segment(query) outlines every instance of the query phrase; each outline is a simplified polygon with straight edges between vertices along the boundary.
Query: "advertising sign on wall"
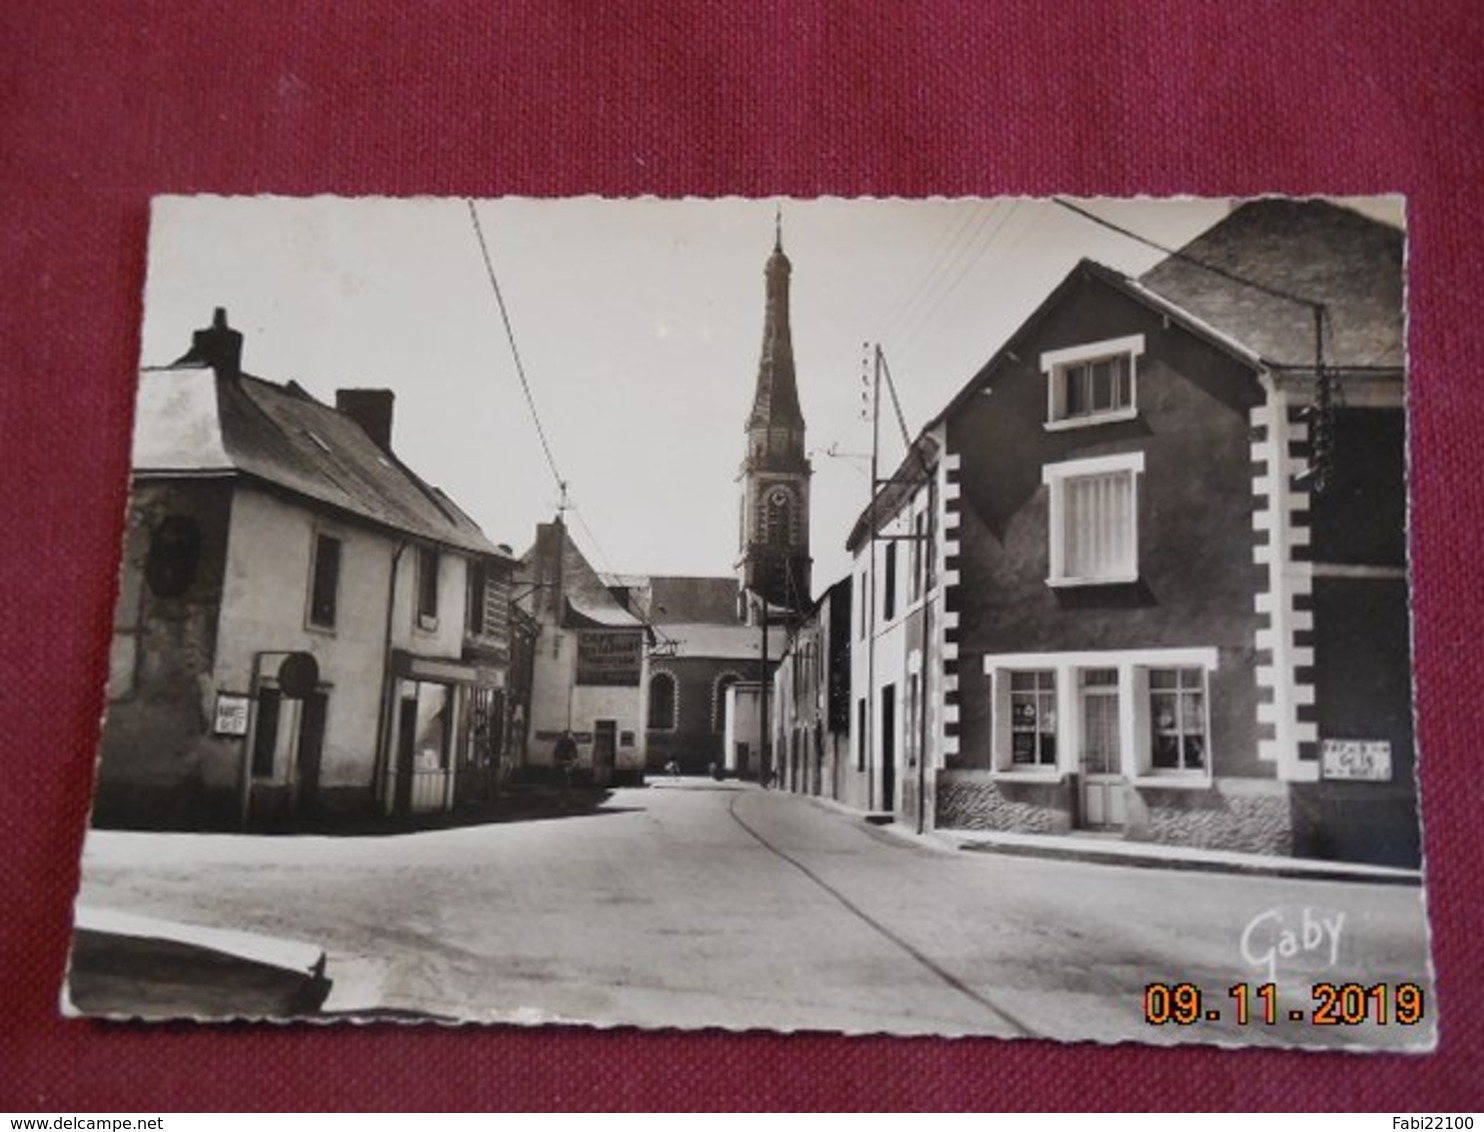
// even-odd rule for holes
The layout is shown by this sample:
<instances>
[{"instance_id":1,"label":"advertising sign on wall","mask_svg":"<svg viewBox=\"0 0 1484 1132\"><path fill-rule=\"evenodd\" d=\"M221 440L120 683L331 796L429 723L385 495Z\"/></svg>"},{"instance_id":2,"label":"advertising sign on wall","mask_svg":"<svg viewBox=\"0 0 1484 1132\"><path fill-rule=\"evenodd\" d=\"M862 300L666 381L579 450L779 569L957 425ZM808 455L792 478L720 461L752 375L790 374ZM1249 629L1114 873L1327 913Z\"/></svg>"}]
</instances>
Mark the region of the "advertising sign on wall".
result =
<instances>
[{"instance_id":1,"label":"advertising sign on wall","mask_svg":"<svg viewBox=\"0 0 1484 1132\"><path fill-rule=\"evenodd\" d=\"M579 634L576 682L583 685L636 686L640 683L642 652L642 635L636 631L585 631Z\"/></svg>"}]
</instances>

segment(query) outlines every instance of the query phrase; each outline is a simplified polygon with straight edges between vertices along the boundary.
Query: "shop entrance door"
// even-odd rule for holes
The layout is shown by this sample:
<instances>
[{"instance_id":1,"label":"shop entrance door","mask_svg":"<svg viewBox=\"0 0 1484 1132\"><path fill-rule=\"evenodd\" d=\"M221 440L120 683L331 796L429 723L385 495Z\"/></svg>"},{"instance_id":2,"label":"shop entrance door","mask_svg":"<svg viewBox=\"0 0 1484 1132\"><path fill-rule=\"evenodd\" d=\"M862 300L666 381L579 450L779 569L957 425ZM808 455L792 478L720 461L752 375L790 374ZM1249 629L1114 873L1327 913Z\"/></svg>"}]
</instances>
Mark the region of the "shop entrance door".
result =
<instances>
[{"instance_id":1,"label":"shop entrance door","mask_svg":"<svg viewBox=\"0 0 1484 1132\"><path fill-rule=\"evenodd\" d=\"M1116 669L1088 669L1081 672L1080 687L1082 733L1081 737L1079 825L1085 829L1116 830L1123 827L1126 819L1121 768L1121 752L1118 674Z\"/></svg>"}]
</instances>

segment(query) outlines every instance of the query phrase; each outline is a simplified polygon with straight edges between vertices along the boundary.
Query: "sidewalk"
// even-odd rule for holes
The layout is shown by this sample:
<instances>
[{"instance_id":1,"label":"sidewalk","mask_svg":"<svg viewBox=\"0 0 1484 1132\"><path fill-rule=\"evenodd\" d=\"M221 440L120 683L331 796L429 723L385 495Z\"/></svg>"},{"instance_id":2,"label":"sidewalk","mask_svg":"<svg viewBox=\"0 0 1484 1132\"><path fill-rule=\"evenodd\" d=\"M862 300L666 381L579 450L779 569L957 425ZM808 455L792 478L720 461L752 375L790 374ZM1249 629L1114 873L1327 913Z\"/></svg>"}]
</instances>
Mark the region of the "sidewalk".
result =
<instances>
[{"instance_id":1,"label":"sidewalk","mask_svg":"<svg viewBox=\"0 0 1484 1132\"><path fill-rule=\"evenodd\" d=\"M198 926L80 905L76 910L74 936L63 1002L64 1014L137 1018L280 1018L313 1014L324 1002L332 983L325 975L326 953L318 946L251 933Z\"/></svg>"},{"instance_id":2,"label":"sidewalk","mask_svg":"<svg viewBox=\"0 0 1484 1132\"><path fill-rule=\"evenodd\" d=\"M1422 885L1421 870L1345 862L1183 847L1158 843L1129 841L1114 836L1094 834L1052 835L958 829L933 829L921 836L891 821L889 814L864 813L827 798L799 795L834 812L866 822L911 843L921 844L924 838L947 848L965 851L1134 867L1251 875L1264 875L1288 879L1316 879L1378 884Z\"/></svg>"}]
</instances>

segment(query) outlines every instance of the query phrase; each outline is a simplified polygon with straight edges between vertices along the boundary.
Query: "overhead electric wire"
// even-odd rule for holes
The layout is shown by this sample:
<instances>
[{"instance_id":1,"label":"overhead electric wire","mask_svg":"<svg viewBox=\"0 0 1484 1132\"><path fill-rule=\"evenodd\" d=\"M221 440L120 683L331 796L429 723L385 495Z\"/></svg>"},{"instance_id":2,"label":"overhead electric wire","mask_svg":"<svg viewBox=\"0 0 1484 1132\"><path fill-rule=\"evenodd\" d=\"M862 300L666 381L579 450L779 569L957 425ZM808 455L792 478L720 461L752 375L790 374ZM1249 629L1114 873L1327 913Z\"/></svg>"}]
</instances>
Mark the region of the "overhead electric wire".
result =
<instances>
[{"instance_id":1,"label":"overhead electric wire","mask_svg":"<svg viewBox=\"0 0 1484 1132\"><path fill-rule=\"evenodd\" d=\"M1304 305L1312 309L1325 310L1325 303L1260 283L1176 249L1169 248L1145 236L1096 215L1061 198L1052 198L1053 203L1092 222L1169 256L1238 284L1278 298Z\"/></svg>"},{"instance_id":2,"label":"overhead electric wire","mask_svg":"<svg viewBox=\"0 0 1484 1132\"><path fill-rule=\"evenodd\" d=\"M964 280L996 243L1008 222L1019 207L1019 200L995 201L995 211L986 215L984 224L976 231L973 241L978 247L966 246L965 255L953 276L939 291L935 299L908 326L902 335L902 341L913 339L924 327L929 326L945 301L956 292Z\"/></svg>"},{"instance_id":3,"label":"overhead electric wire","mask_svg":"<svg viewBox=\"0 0 1484 1132\"><path fill-rule=\"evenodd\" d=\"M517 373L545 458L562 497L562 510L571 510L610 576L618 576L610 560L582 513L568 498L568 484L559 471L552 447L540 417L517 344L509 314L473 199L465 199L488 278L497 303ZM640 621L658 637L668 642L674 641L641 613L635 613Z\"/></svg>"},{"instance_id":4,"label":"overhead electric wire","mask_svg":"<svg viewBox=\"0 0 1484 1132\"><path fill-rule=\"evenodd\" d=\"M498 280L473 199L466 199L467 204L486 270L500 313L518 376L537 434L550 469L559 489L565 494L566 482L560 473L549 441L539 414L517 345L507 307Z\"/></svg>"},{"instance_id":5,"label":"overhead electric wire","mask_svg":"<svg viewBox=\"0 0 1484 1132\"><path fill-rule=\"evenodd\" d=\"M972 208L965 208L954 223L933 257L930 264L906 299L899 303L885 318L883 324L886 328L890 328L906 315L917 303L945 266L949 257L978 216Z\"/></svg>"}]
</instances>

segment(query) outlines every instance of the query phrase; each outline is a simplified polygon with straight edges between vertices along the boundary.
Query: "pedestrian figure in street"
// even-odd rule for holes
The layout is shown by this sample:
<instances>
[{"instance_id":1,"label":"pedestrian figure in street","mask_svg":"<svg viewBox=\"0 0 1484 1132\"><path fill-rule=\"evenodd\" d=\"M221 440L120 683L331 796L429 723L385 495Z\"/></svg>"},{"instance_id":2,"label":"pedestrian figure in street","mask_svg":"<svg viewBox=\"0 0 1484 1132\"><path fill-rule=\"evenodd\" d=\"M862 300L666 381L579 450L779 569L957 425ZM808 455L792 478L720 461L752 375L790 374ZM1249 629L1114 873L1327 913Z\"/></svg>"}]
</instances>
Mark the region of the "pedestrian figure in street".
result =
<instances>
[{"instance_id":1,"label":"pedestrian figure in street","mask_svg":"<svg viewBox=\"0 0 1484 1132\"><path fill-rule=\"evenodd\" d=\"M681 776L678 762L674 759L670 759L665 765L664 769L668 776L673 779L677 779Z\"/></svg>"},{"instance_id":2,"label":"pedestrian figure in street","mask_svg":"<svg viewBox=\"0 0 1484 1132\"><path fill-rule=\"evenodd\" d=\"M570 788L573 782L573 774L577 758L577 747L576 742L570 730L565 730L556 742L554 754L555 760L561 773L564 784Z\"/></svg>"}]
</instances>

